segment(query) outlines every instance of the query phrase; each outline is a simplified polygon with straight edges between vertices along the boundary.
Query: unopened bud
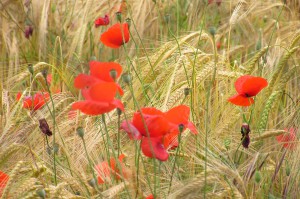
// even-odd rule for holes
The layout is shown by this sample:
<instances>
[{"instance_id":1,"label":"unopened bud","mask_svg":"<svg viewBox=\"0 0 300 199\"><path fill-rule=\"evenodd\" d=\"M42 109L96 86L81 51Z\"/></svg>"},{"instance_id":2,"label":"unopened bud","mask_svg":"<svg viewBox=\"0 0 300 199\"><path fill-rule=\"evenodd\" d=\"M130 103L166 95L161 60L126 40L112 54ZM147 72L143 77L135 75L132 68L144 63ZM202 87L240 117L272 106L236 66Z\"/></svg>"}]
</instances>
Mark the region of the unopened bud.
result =
<instances>
[{"instance_id":1,"label":"unopened bud","mask_svg":"<svg viewBox=\"0 0 300 199\"><path fill-rule=\"evenodd\" d=\"M97 60L96 56L91 56L90 59L90 61L96 61Z\"/></svg>"},{"instance_id":2,"label":"unopened bud","mask_svg":"<svg viewBox=\"0 0 300 199\"><path fill-rule=\"evenodd\" d=\"M131 18L126 18L126 21L129 27L131 26Z\"/></svg>"},{"instance_id":3,"label":"unopened bud","mask_svg":"<svg viewBox=\"0 0 300 199\"><path fill-rule=\"evenodd\" d=\"M44 199L45 197L46 199L46 193L44 189L38 189L36 192L39 197Z\"/></svg>"},{"instance_id":4,"label":"unopened bud","mask_svg":"<svg viewBox=\"0 0 300 199\"><path fill-rule=\"evenodd\" d=\"M88 181L88 183L91 187L95 188L96 186L96 181L93 177L92 179Z\"/></svg>"},{"instance_id":5,"label":"unopened bud","mask_svg":"<svg viewBox=\"0 0 300 199\"><path fill-rule=\"evenodd\" d=\"M209 29L209 33L213 36L215 36L216 32L216 28L214 27L210 27Z\"/></svg>"},{"instance_id":6,"label":"unopened bud","mask_svg":"<svg viewBox=\"0 0 300 199\"><path fill-rule=\"evenodd\" d=\"M33 64L29 64L28 66L28 70L31 74L32 76L34 73L34 69L32 65Z\"/></svg>"},{"instance_id":7,"label":"unopened bud","mask_svg":"<svg viewBox=\"0 0 300 199\"><path fill-rule=\"evenodd\" d=\"M290 176L291 170L291 168L288 163L285 170L286 171L286 175L289 176Z\"/></svg>"},{"instance_id":8,"label":"unopened bud","mask_svg":"<svg viewBox=\"0 0 300 199\"><path fill-rule=\"evenodd\" d=\"M258 171L255 172L255 177L254 178L256 183L258 184L261 180L262 176L261 178L261 173Z\"/></svg>"},{"instance_id":9,"label":"unopened bud","mask_svg":"<svg viewBox=\"0 0 300 199\"><path fill-rule=\"evenodd\" d=\"M167 14L163 17L165 18L165 22L168 24L169 23L171 19L170 14Z\"/></svg>"},{"instance_id":10,"label":"unopened bud","mask_svg":"<svg viewBox=\"0 0 300 199\"><path fill-rule=\"evenodd\" d=\"M190 88L184 88L184 95L187 96L190 94Z\"/></svg>"},{"instance_id":11,"label":"unopened bud","mask_svg":"<svg viewBox=\"0 0 300 199\"><path fill-rule=\"evenodd\" d=\"M59 150L59 145L56 143L53 144L53 149L54 153L56 153L57 154Z\"/></svg>"},{"instance_id":12,"label":"unopened bud","mask_svg":"<svg viewBox=\"0 0 300 199\"><path fill-rule=\"evenodd\" d=\"M84 137L84 129L82 127L78 127L76 130L78 136L82 138Z\"/></svg>"},{"instance_id":13,"label":"unopened bud","mask_svg":"<svg viewBox=\"0 0 300 199\"><path fill-rule=\"evenodd\" d=\"M42 74L45 79L46 80L47 80L48 70L47 69L43 69L42 72Z\"/></svg>"},{"instance_id":14,"label":"unopened bud","mask_svg":"<svg viewBox=\"0 0 300 199\"><path fill-rule=\"evenodd\" d=\"M118 21L121 22L122 20L122 13L120 12L116 12L116 16Z\"/></svg>"},{"instance_id":15,"label":"unopened bud","mask_svg":"<svg viewBox=\"0 0 300 199\"><path fill-rule=\"evenodd\" d=\"M39 120L39 127L43 134L47 135L48 136L52 136L52 131L51 131L49 126L45 118L43 118Z\"/></svg>"},{"instance_id":16,"label":"unopened bud","mask_svg":"<svg viewBox=\"0 0 300 199\"><path fill-rule=\"evenodd\" d=\"M131 82L131 78L130 74L126 73L122 75L122 78L125 83L128 84Z\"/></svg>"},{"instance_id":17,"label":"unopened bud","mask_svg":"<svg viewBox=\"0 0 300 199\"><path fill-rule=\"evenodd\" d=\"M119 108L117 108L117 114L120 116L122 114L122 110Z\"/></svg>"}]
</instances>

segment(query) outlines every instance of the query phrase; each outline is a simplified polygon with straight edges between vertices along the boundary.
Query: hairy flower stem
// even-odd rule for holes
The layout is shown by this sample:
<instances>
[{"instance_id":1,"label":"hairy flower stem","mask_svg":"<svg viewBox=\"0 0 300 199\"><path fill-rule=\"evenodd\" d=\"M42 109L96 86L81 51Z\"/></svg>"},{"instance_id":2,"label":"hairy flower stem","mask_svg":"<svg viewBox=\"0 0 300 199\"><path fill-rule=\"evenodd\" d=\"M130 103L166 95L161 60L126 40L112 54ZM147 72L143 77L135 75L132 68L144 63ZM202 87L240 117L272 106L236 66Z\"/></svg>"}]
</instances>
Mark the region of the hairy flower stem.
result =
<instances>
[{"instance_id":1,"label":"hairy flower stem","mask_svg":"<svg viewBox=\"0 0 300 199\"><path fill-rule=\"evenodd\" d=\"M86 146L85 140L83 136L82 139L82 140L84 148L88 161L90 169L92 173L94 179L96 183L96 189L100 194L100 190L98 185L97 178L94 171L91 160L88 153ZM101 194L100 197L102 198Z\"/></svg>"},{"instance_id":2,"label":"hairy flower stem","mask_svg":"<svg viewBox=\"0 0 300 199\"><path fill-rule=\"evenodd\" d=\"M182 133L181 131L178 136L178 148L177 146L176 151L173 164L172 167L171 176L168 190L168 194L170 194L172 182L174 173L177 160L177 158L179 151L181 141Z\"/></svg>"}]
</instances>

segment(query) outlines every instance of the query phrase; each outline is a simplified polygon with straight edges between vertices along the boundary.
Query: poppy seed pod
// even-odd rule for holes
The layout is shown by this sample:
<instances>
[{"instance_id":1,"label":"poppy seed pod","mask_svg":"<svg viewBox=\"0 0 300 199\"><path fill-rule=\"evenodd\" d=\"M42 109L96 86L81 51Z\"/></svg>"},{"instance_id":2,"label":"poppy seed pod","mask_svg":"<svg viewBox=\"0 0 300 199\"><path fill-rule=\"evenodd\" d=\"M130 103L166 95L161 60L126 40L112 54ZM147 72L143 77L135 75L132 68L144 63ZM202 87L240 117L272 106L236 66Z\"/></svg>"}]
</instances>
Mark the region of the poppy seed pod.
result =
<instances>
[{"instance_id":1,"label":"poppy seed pod","mask_svg":"<svg viewBox=\"0 0 300 199\"><path fill-rule=\"evenodd\" d=\"M93 178L89 180L88 183L91 187L95 188L96 186L96 180Z\"/></svg>"},{"instance_id":2,"label":"poppy seed pod","mask_svg":"<svg viewBox=\"0 0 300 199\"><path fill-rule=\"evenodd\" d=\"M116 80L117 76L117 71L115 69L111 69L113 70L110 70L109 74L110 72L110 75L114 81Z\"/></svg>"},{"instance_id":3,"label":"poppy seed pod","mask_svg":"<svg viewBox=\"0 0 300 199\"><path fill-rule=\"evenodd\" d=\"M184 130L184 125L183 124L179 124L178 127L180 133L182 133Z\"/></svg>"},{"instance_id":4,"label":"poppy seed pod","mask_svg":"<svg viewBox=\"0 0 300 199\"><path fill-rule=\"evenodd\" d=\"M190 88L184 88L184 95L187 96L190 94Z\"/></svg>"},{"instance_id":5,"label":"poppy seed pod","mask_svg":"<svg viewBox=\"0 0 300 199\"><path fill-rule=\"evenodd\" d=\"M84 137L84 129L82 127L78 127L76 130L78 136L82 138Z\"/></svg>"},{"instance_id":6,"label":"poppy seed pod","mask_svg":"<svg viewBox=\"0 0 300 199\"><path fill-rule=\"evenodd\" d=\"M46 136L50 136L52 135L52 131L51 131L47 122L45 118L43 118L39 120L39 127L43 134L48 135Z\"/></svg>"}]
</instances>

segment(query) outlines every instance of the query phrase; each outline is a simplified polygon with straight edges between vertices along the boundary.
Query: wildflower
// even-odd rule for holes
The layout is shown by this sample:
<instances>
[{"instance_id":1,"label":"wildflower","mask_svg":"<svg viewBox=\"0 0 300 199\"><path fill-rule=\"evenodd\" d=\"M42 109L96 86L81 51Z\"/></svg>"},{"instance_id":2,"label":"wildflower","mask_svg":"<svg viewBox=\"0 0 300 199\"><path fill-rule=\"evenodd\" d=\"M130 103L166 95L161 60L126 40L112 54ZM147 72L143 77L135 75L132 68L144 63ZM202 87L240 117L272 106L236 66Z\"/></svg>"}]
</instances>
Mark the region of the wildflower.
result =
<instances>
[{"instance_id":1,"label":"wildflower","mask_svg":"<svg viewBox=\"0 0 300 199\"><path fill-rule=\"evenodd\" d=\"M75 102L72 106L73 111L74 110L79 110L84 113L90 115L97 115L109 112L116 108L120 108L123 112L124 108L124 107L121 101L116 99L115 98L117 91L118 87L115 83L111 82L102 82L104 83L99 83L95 85L94 85L87 89L83 89L82 91L83 97L86 99L83 101Z\"/></svg>"},{"instance_id":2,"label":"wildflower","mask_svg":"<svg viewBox=\"0 0 300 199\"><path fill-rule=\"evenodd\" d=\"M280 136L276 136L276 140L280 143L282 143L284 148L288 149L292 149L296 147L296 145L295 141L297 140L296 133L297 129L293 128L289 128L291 129L284 129L288 132L287 133L279 135Z\"/></svg>"},{"instance_id":3,"label":"wildflower","mask_svg":"<svg viewBox=\"0 0 300 199\"><path fill-rule=\"evenodd\" d=\"M250 132L250 128L248 124L247 123L243 123L241 129L242 139L241 137L243 147L246 148L248 148L250 143L250 138L249 134Z\"/></svg>"},{"instance_id":4,"label":"wildflower","mask_svg":"<svg viewBox=\"0 0 300 199\"><path fill-rule=\"evenodd\" d=\"M124 24L118 23L111 27L105 32L101 35L100 40L103 44L109 47L114 48L118 48L129 41L129 36L130 38L129 31L129 27L127 23L122 23Z\"/></svg>"},{"instance_id":5,"label":"wildflower","mask_svg":"<svg viewBox=\"0 0 300 199\"><path fill-rule=\"evenodd\" d=\"M122 67L118 63L112 62L104 62L90 61L89 66L90 64L90 75L83 74L79 74L75 79L74 82L74 86L79 89L83 89L99 83L108 82L113 82L120 77L120 76L122 72ZM119 87L121 86L117 85L119 94L123 96L123 90ZM111 71L116 71L113 73L116 73L114 77L114 79L111 75Z\"/></svg>"},{"instance_id":6,"label":"wildflower","mask_svg":"<svg viewBox=\"0 0 300 199\"><path fill-rule=\"evenodd\" d=\"M126 131L130 139L141 140L141 148L144 155L151 158L155 158L162 161L166 161L169 155L167 151L169 149L176 148L178 145L178 141L177 141L179 133L183 132L188 127L194 134L198 133L193 123L189 122L188 120L190 113L189 107L182 105L175 107L165 113L155 108L142 108L140 112L135 112L132 121L124 121L121 125L121 129ZM181 130L178 129L181 127Z\"/></svg>"},{"instance_id":7,"label":"wildflower","mask_svg":"<svg viewBox=\"0 0 300 199\"><path fill-rule=\"evenodd\" d=\"M107 15L103 16L105 17L101 17L97 19L96 19L94 23L96 28L100 26L105 26L109 24L110 20L109 21L109 16Z\"/></svg>"},{"instance_id":8,"label":"wildflower","mask_svg":"<svg viewBox=\"0 0 300 199\"><path fill-rule=\"evenodd\" d=\"M28 40L30 37L31 35L32 37L33 31L33 26L30 24L26 25L25 24L25 29L24 34L25 32L25 36Z\"/></svg>"},{"instance_id":9,"label":"wildflower","mask_svg":"<svg viewBox=\"0 0 300 199\"><path fill-rule=\"evenodd\" d=\"M48 92L43 92L45 93L39 92L32 97L33 96L25 96L23 100L23 108L36 111L37 110L44 106L44 105L50 97ZM19 101L21 97L21 93L18 93L17 96L17 101Z\"/></svg>"},{"instance_id":10,"label":"wildflower","mask_svg":"<svg viewBox=\"0 0 300 199\"><path fill-rule=\"evenodd\" d=\"M219 51L221 48L221 42L219 40L217 43L216 41L216 46Z\"/></svg>"},{"instance_id":11,"label":"wildflower","mask_svg":"<svg viewBox=\"0 0 300 199\"><path fill-rule=\"evenodd\" d=\"M112 176L113 177L117 180L121 179L121 177L124 177L126 180L129 176L129 173L123 162L123 160L125 157L124 153L123 155L122 153L118 158L117 162L114 158L111 158L109 164L107 161L103 161L103 162L97 165L96 165L95 169L96 169L98 175L97 180L98 178L98 184L103 184L106 180L110 180ZM120 170L119 168L121 168L121 172Z\"/></svg>"},{"instance_id":12,"label":"wildflower","mask_svg":"<svg viewBox=\"0 0 300 199\"><path fill-rule=\"evenodd\" d=\"M267 87L268 83L265 78L251 76L249 75L245 75L240 77L239 77L235 83L235 88L238 94L235 95L229 98L228 101L236 105L241 106L249 106L254 103L254 99L252 97L256 96L263 88Z\"/></svg>"},{"instance_id":13,"label":"wildflower","mask_svg":"<svg viewBox=\"0 0 300 199\"><path fill-rule=\"evenodd\" d=\"M51 131L47 122L45 118L43 118L39 120L39 127L42 132L43 133L48 136L51 136L52 135L52 131Z\"/></svg>"},{"instance_id":14,"label":"wildflower","mask_svg":"<svg viewBox=\"0 0 300 199\"><path fill-rule=\"evenodd\" d=\"M5 173L1 171L0 172L0 196L2 196L3 191L9 179L9 176Z\"/></svg>"}]
</instances>

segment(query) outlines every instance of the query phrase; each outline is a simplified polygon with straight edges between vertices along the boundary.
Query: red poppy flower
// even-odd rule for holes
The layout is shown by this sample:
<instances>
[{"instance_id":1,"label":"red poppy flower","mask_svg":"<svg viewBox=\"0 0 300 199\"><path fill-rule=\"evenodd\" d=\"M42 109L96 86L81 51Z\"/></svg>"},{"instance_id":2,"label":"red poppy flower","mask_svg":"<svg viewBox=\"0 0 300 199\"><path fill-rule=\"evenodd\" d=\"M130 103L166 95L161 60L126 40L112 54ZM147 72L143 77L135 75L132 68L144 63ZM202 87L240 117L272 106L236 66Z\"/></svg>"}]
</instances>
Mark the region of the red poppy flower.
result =
<instances>
[{"instance_id":1,"label":"red poppy flower","mask_svg":"<svg viewBox=\"0 0 300 199\"><path fill-rule=\"evenodd\" d=\"M129 31L129 27L127 23L122 23L124 24L117 23L111 27L105 32L101 35L100 40L103 44L109 47L114 48L118 48L129 41L129 36L130 38Z\"/></svg>"},{"instance_id":2,"label":"red poppy flower","mask_svg":"<svg viewBox=\"0 0 300 199\"><path fill-rule=\"evenodd\" d=\"M44 106L44 105L50 97L48 92L43 92L45 93L39 92L32 97L33 96L25 96L23 100L23 108L36 111L37 110ZM17 101L19 101L21 97L21 93L18 93L17 96Z\"/></svg>"},{"instance_id":3,"label":"red poppy flower","mask_svg":"<svg viewBox=\"0 0 300 199\"><path fill-rule=\"evenodd\" d=\"M105 17L101 17L97 19L96 19L94 23L96 28L100 26L104 26L108 25L110 21L109 20L109 16L107 15L103 16Z\"/></svg>"},{"instance_id":4,"label":"red poppy flower","mask_svg":"<svg viewBox=\"0 0 300 199\"><path fill-rule=\"evenodd\" d=\"M296 145L295 141L297 141L297 137L296 134L297 129L291 128L289 129L284 129L288 132L284 134L282 134L276 137L276 139L279 143L283 143L283 147L288 149L292 149L296 147Z\"/></svg>"},{"instance_id":5,"label":"red poppy flower","mask_svg":"<svg viewBox=\"0 0 300 199\"><path fill-rule=\"evenodd\" d=\"M99 83L90 87L89 89L83 89L82 92L85 99L84 101L75 102L72 106L73 111L74 110L78 110L77 109L86 114L91 115L97 115L109 112L116 108L120 108L123 112L124 108L124 107L121 101L114 98L117 92L118 87L115 83L111 82L105 82L103 83Z\"/></svg>"},{"instance_id":6,"label":"red poppy flower","mask_svg":"<svg viewBox=\"0 0 300 199\"><path fill-rule=\"evenodd\" d=\"M1 198L4 189L9 179L9 176L5 173L1 171L0 172L0 196Z\"/></svg>"},{"instance_id":7,"label":"red poppy flower","mask_svg":"<svg viewBox=\"0 0 300 199\"><path fill-rule=\"evenodd\" d=\"M102 62L92 61L89 63L90 67L90 75L82 74L80 74L75 78L74 82L74 86L79 89L83 89L99 83L106 82L113 82L120 77L120 76L122 72L122 68L120 64L113 62ZM123 95L123 91L118 84L118 90L120 95ZM116 73L115 79L112 78L111 71L115 71Z\"/></svg>"},{"instance_id":8,"label":"red poppy flower","mask_svg":"<svg viewBox=\"0 0 300 199\"><path fill-rule=\"evenodd\" d=\"M112 176L116 179L121 179L121 177L124 177L126 180L129 176L129 173L123 162L123 160L125 157L124 153L123 155L122 153L118 158L117 162L114 158L112 158L110 159L110 163L109 163L106 161L103 162L97 165L96 165L95 169L96 169L98 175L97 180L98 178L98 184L102 184L106 181L111 179L111 175ZM119 169L119 165L122 170L122 173Z\"/></svg>"},{"instance_id":9,"label":"red poppy flower","mask_svg":"<svg viewBox=\"0 0 300 199\"><path fill-rule=\"evenodd\" d=\"M247 75L239 77L235 83L235 87L238 94L235 95L229 98L228 101L236 105L241 106L249 106L254 103L254 99L252 97L256 96L263 88L267 87L268 83L265 78L250 76L251 75Z\"/></svg>"},{"instance_id":10,"label":"red poppy flower","mask_svg":"<svg viewBox=\"0 0 300 199\"><path fill-rule=\"evenodd\" d=\"M159 137L164 135L168 133L170 129L170 127L169 122L164 118L164 114L161 111L154 108L143 108L142 107L141 112L137 112L134 114L132 122L130 122L124 121L121 126L123 130L124 130L128 133L129 137L135 139L139 139L143 136L149 137L148 136L147 131L148 129L149 136L152 137ZM146 131L145 124L147 128L147 130Z\"/></svg>"},{"instance_id":11,"label":"red poppy flower","mask_svg":"<svg viewBox=\"0 0 300 199\"><path fill-rule=\"evenodd\" d=\"M154 196L151 194L144 199L154 199Z\"/></svg>"}]
</instances>

